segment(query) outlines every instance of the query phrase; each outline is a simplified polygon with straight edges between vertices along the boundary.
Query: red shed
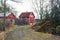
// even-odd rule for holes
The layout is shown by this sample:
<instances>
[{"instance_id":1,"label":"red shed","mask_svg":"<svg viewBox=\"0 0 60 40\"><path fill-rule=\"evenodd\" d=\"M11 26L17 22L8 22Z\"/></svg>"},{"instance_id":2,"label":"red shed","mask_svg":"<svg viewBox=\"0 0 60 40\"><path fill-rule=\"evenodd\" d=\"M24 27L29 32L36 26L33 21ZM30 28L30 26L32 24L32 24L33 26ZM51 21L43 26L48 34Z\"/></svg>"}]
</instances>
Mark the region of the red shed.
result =
<instances>
[{"instance_id":1,"label":"red shed","mask_svg":"<svg viewBox=\"0 0 60 40\"><path fill-rule=\"evenodd\" d=\"M30 25L30 23L34 23L35 19L34 20L35 17L33 12L22 12L20 16L19 17L22 22L28 22Z\"/></svg>"},{"instance_id":2,"label":"red shed","mask_svg":"<svg viewBox=\"0 0 60 40\"><path fill-rule=\"evenodd\" d=\"M15 22L15 20L16 16L12 13L7 16L7 20L11 22L13 25Z\"/></svg>"},{"instance_id":3,"label":"red shed","mask_svg":"<svg viewBox=\"0 0 60 40\"><path fill-rule=\"evenodd\" d=\"M15 22L15 18L16 18L14 14L12 13L8 14L6 14L6 21L10 22L11 20L13 24ZM3 21L4 19L4 15L0 15L0 20Z\"/></svg>"}]
</instances>

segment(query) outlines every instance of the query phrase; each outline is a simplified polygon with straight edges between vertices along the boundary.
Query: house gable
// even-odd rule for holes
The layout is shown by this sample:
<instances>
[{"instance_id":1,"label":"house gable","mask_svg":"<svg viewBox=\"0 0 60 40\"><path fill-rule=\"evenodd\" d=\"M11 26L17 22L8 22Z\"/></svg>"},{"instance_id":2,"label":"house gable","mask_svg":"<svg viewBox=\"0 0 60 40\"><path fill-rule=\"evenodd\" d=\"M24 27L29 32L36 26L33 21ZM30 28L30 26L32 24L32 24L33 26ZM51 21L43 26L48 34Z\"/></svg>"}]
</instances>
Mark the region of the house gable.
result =
<instances>
[{"instance_id":1,"label":"house gable","mask_svg":"<svg viewBox=\"0 0 60 40\"><path fill-rule=\"evenodd\" d=\"M15 17L16 16L12 13L10 13L6 15L6 18L9 19L14 19ZM4 19L4 15L1 15L0 13L0 19Z\"/></svg>"},{"instance_id":2,"label":"house gable","mask_svg":"<svg viewBox=\"0 0 60 40\"><path fill-rule=\"evenodd\" d=\"M29 18L29 15L32 13L33 16L35 17L33 13L33 12L22 12L20 16L18 17L21 18Z\"/></svg>"},{"instance_id":3,"label":"house gable","mask_svg":"<svg viewBox=\"0 0 60 40\"><path fill-rule=\"evenodd\" d=\"M9 19L15 19L16 18L14 14L12 13L6 17Z\"/></svg>"}]
</instances>

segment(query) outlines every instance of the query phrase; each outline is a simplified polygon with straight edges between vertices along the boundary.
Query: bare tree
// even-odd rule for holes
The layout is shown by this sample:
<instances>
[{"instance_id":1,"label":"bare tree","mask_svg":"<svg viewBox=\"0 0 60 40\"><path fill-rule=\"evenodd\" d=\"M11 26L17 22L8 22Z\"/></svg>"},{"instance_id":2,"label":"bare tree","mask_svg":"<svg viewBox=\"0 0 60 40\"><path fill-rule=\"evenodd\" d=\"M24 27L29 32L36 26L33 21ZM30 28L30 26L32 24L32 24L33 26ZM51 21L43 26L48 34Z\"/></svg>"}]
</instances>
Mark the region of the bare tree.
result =
<instances>
[{"instance_id":1,"label":"bare tree","mask_svg":"<svg viewBox=\"0 0 60 40\"><path fill-rule=\"evenodd\" d=\"M42 20L43 10L43 0L35 0L31 2L33 3L33 9L37 14L38 18Z\"/></svg>"},{"instance_id":2,"label":"bare tree","mask_svg":"<svg viewBox=\"0 0 60 40\"><path fill-rule=\"evenodd\" d=\"M37 13L37 17L39 18L40 9L40 5L37 4L39 4L37 0L35 0L35 4L33 0L32 0L33 6L34 7L32 7L35 12Z\"/></svg>"},{"instance_id":3,"label":"bare tree","mask_svg":"<svg viewBox=\"0 0 60 40\"><path fill-rule=\"evenodd\" d=\"M1 0L0 11L0 12L4 12L4 0ZM6 10L5 8L6 12L8 12L10 11L10 9L6 4Z\"/></svg>"},{"instance_id":4,"label":"bare tree","mask_svg":"<svg viewBox=\"0 0 60 40\"><path fill-rule=\"evenodd\" d=\"M49 14L47 9L49 9L47 7L49 6L46 6L46 12L45 16L47 20L49 18Z\"/></svg>"},{"instance_id":5,"label":"bare tree","mask_svg":"<svg viewBox=\"0 0 60 40\"><path fill-rule=\"evenodd\" d=\"M50 0L51 4L51 8L52 6L51 11L51 18L53 18L57 19L59 17L60 13L60 1L58 0Z\"/></svg>"}]
</instances>

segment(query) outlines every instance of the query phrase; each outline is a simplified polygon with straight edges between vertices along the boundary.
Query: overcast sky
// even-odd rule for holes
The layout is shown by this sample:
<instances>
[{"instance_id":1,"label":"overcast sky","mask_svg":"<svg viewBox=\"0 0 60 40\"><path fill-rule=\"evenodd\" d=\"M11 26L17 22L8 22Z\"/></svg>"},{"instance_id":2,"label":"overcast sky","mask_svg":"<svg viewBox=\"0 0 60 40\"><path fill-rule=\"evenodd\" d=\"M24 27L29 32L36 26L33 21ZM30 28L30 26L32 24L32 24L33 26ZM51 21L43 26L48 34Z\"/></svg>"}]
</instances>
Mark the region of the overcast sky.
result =
<instances>
[{"instance_id":1,"label":"overcast sky","mask_svg":"<svg viewBox=\"0 0 60 40\"><path fill-rule=\"evenodd\" d=\"M20 0L22 1L18 0L12 1L8 0L6 3L11 7L15 9L12 10L16 10L18 12L17 15L18 17L21 13L22 12L32 12L30 11L34 12L35 11L32 9L33 3L32 5L32 0ZM38 14L34 13L35 17L36 19L37 17L37 15ZM20 2L19 3L19 1L20 1Z\"/></svg>"}]
</instances>

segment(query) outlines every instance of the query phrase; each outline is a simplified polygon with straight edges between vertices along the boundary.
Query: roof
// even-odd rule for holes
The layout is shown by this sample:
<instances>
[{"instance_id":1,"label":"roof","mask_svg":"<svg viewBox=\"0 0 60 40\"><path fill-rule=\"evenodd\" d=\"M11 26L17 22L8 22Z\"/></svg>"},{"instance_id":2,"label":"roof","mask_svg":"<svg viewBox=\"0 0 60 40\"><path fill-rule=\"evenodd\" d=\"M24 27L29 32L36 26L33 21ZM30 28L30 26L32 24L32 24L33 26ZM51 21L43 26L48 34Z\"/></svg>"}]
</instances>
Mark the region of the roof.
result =
<instances>
[{"instance_id":1,"label":"roof","mask_svg":"<svg viewBox=\"0 0 60 40\"><path fill-rule=\"evenodd\" d=\"M29 15L32 13L34 17L34 15L33 12L26 12L22 12L20 16L18 17L21 18L29 18Z\"/></svg>"},{"instance_id":2,"label":"roof","mask_svg":"<svg viewBox=\"0 0 60 40\"><path fill-rule=\"evenodd\" d=\"M14 17L16 16L12 13L7 16L9 16L13 15Z\"/></svg>"},{"instance_id":3,"label":"roof","mask_svg":"<svg viewBox=\"0 0 60 40\"><path fill-rule=\"evenodd\" d=\"M6 17L10 16L11 15L15 16L14 17L16 16L12 13L6 13ZM4 18L4 13L0 13L0 18Z\"/></svg>"},{"instance_id":4,"label":"roof","mask_svg":"<svg viewBox=\"0 0 60 40\"><path fill-rule=\"evenodd\" d=\"M12 12L11 14L6 17L10 19L11 17L11 19L15 19L15 16Z\"/></svg>"}]
</instances>

